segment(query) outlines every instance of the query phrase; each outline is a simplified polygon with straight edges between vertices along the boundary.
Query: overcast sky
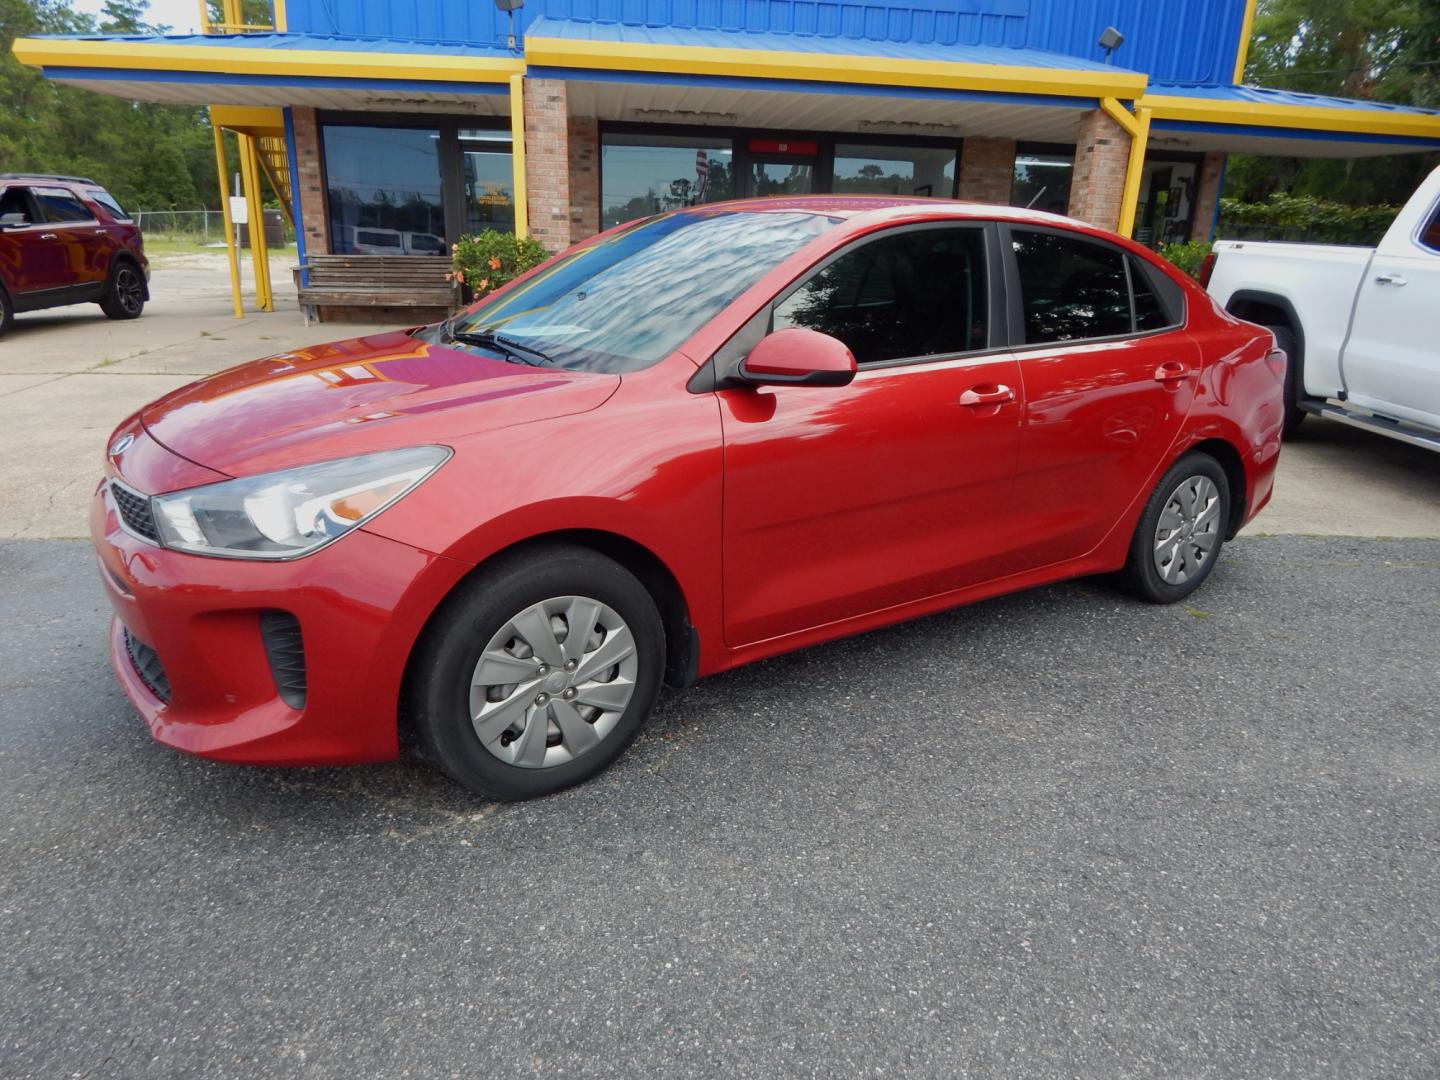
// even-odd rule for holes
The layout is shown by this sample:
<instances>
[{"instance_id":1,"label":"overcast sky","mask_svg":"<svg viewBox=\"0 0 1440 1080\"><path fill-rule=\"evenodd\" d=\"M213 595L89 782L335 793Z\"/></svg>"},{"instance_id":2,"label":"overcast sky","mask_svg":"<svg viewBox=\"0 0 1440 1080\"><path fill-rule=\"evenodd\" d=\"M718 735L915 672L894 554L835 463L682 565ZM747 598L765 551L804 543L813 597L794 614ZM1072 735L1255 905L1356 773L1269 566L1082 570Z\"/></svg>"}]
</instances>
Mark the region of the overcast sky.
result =
<instances>
[{"instance_id":1,"label":"overcast sky","mask_svg":"<svg viewBox=\"0 0 1440 1080\"><path fill-rule=\"evenodd\" d=\"M151 0L146 20L152 24L169 25L174 33L199 32L199 0ZM104 0L72 0L72 6L75 10L99 16L102 10Z\"/></svg>"}]
</instances>

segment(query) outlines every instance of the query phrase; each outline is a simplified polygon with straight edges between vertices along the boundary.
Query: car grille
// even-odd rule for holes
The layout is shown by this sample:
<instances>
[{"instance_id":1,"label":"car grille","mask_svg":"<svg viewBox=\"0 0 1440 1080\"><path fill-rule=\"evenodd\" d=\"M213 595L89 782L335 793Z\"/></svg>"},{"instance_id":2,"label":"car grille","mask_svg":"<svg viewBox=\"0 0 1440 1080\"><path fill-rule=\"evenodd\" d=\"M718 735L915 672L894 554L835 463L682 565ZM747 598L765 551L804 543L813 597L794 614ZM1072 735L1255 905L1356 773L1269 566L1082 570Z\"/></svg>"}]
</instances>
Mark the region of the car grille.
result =
<instances>
[{"instance_id":1,"label":"car grille","mask_svg":"<svg viewBox=\"0 0 1440 1080\"><path fill-rule=\"evenodd\" d=\"M171 697L171 687L167 676L155 650L132 635L127 629L124 634L126 650L134 670L148 689L161 701L168 703Z\"/></svg>"},{"instance_id":2,"label":"car grille","mask_svg":"<svg viewBox=\"0 0 1440 1080\"><path fill-rule=\"evenodd\" d=\"M282 700L293 709L303 709L307 696L307 674L302 635L298 620L288 612L269 610L260 614L260 628L273 679Z\"/></svg>"},{"instance_id":3,"label":"car grille","mask_svg":"<svg viewBox=\"0 0 1440 1080\"><path fill-rule=\"evenodd\" d=\"M110 485L111 493L122 521L129 531L153 543L159 543L159 535L152 512L150 499L112 480Z\"/></svg>"}]
</instances>

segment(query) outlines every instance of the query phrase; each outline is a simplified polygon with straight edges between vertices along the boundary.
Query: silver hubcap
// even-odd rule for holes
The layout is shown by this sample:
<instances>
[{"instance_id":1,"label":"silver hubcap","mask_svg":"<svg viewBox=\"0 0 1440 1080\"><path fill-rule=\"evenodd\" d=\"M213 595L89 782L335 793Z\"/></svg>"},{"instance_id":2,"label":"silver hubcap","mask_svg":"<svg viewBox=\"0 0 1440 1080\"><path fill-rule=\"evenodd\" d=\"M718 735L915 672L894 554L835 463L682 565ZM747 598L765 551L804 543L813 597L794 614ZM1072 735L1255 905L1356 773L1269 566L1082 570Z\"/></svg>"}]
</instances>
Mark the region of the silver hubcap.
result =
<instances>
[{"instance_id":1,"label":"silver hubcap","mask_svg":"<svg viewBox=\"0 0 1440 1080\"><path fill-rule=\"evenodd\" d=\"M498 759L523 768L547 768L563 764L594 748L614 730L634 692L638 663L633 635L623 620L610 607L587 597L565 596L542 601L515 615L490 639L471 677L470 705L473 727L482 745Z\"/></svg>"},{"instance_id":2,"label":"silver hubcap","mask_svg":"<svg viewBox=\"0 0 1440 1080\"><path fill-rule=\"evenodd\" d=\"M1185 583L1204 569L1220 542L1220 492L1210 477L1200 475L1186 478L1170 494L1159 517L1154 539L1154 565L1166 584L1177 585Z\"/></svg>"}]
</instances>

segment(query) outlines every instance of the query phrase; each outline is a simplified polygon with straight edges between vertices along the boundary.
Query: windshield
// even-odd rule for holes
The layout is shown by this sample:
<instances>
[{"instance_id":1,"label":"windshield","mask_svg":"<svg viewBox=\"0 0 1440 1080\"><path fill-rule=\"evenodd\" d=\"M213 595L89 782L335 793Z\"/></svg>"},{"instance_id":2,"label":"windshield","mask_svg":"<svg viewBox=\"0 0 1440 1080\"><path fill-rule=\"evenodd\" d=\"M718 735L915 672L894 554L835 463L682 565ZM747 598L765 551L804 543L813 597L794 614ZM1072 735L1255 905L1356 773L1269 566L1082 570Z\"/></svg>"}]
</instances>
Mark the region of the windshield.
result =
<instances>
[{"instance_id":1,"label":"windshield","mask_svg":"<svg viewBox=\"0 0 1440 1080\"><path fill-rule=\"evenodd\" d=\"M509 293L456 318L449 329L453 336L493 335L563 368L617 373L638 370L662 360L764 274L840 219L806 212L693 209L652 218L558 261Z\"/></svg>"}]
</instances>

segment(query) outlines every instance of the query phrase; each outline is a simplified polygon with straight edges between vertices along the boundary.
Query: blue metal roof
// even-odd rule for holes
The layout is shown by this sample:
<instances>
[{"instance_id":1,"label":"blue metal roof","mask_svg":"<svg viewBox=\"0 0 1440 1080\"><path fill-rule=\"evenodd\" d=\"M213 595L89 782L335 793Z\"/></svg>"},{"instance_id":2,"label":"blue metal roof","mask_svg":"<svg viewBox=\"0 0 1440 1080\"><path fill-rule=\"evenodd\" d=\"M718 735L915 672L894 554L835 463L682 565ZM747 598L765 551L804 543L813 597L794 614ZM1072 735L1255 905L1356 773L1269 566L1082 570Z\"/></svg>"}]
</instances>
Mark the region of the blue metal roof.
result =
<instances>
[{"instance_id":1,"label":"blue metal roof","mask_svg":"<svg viewBox=\"0 0 1440 1080\"><path fill-rule=\"evenodd\" d=\"M837 60L853 56L1026 67L1057 70L1131 73L1129 69L1043 50L1019 47L874 40L783 32L638 25L552 18L544 15L532 21L525 36L672 47L706 47L781 52L798 52L835 56Z\"/></svg>"},{"instance_id":2,"label":"blue metal roof","mask_svg":"<svg viewBox=\"0 0 1440 1080\"><path fill-rule=\"evenodd\" d=\"M1204 83L1168 83L1150 82L1147 89L1149 95L1179 97L1255 105L1324 108L1422 116L1440 116L1440 111L1380 101L1352 99L1253 86Z\"/></svg>"},{"instance_id":3,"label":"blue metal roof","mask_svg":"<svg viewBox=\"0 0 1440 1080\"><path fill-rule=\"evenodd\" d=\"M182 34L178 35L46 35L47 38L82 41L128 42L174 46L206 46L274 51L320 51L426 55L471 56L490 59L517 56L502 44L327 34L287 33L249 33L229 35Z\"/></svg>"},{"instance_id":4,"label":"blue metal roof","mask_svg":"<svg viewBox=\"0 0 1440 1080\"><path fill-rule=\"evenodd\" d=\"M851 42L927 43L940 46L1018 48L1070 55L1098 63L1105 59L1096 41L1107 24L1118 28L1127 39L1114 58L1131 69L1165 80L1226 80L1232 73L1247 0L843 0L530 0L513 15L516 33L529 33L533 22L543 17L650 28L684 27L725 32L761 32L841 38ZM293 31L439 40L503 43L509 26L506 15L484 0L342 0L286 0L288 26Z\"/></svg>"}]
</instances>

